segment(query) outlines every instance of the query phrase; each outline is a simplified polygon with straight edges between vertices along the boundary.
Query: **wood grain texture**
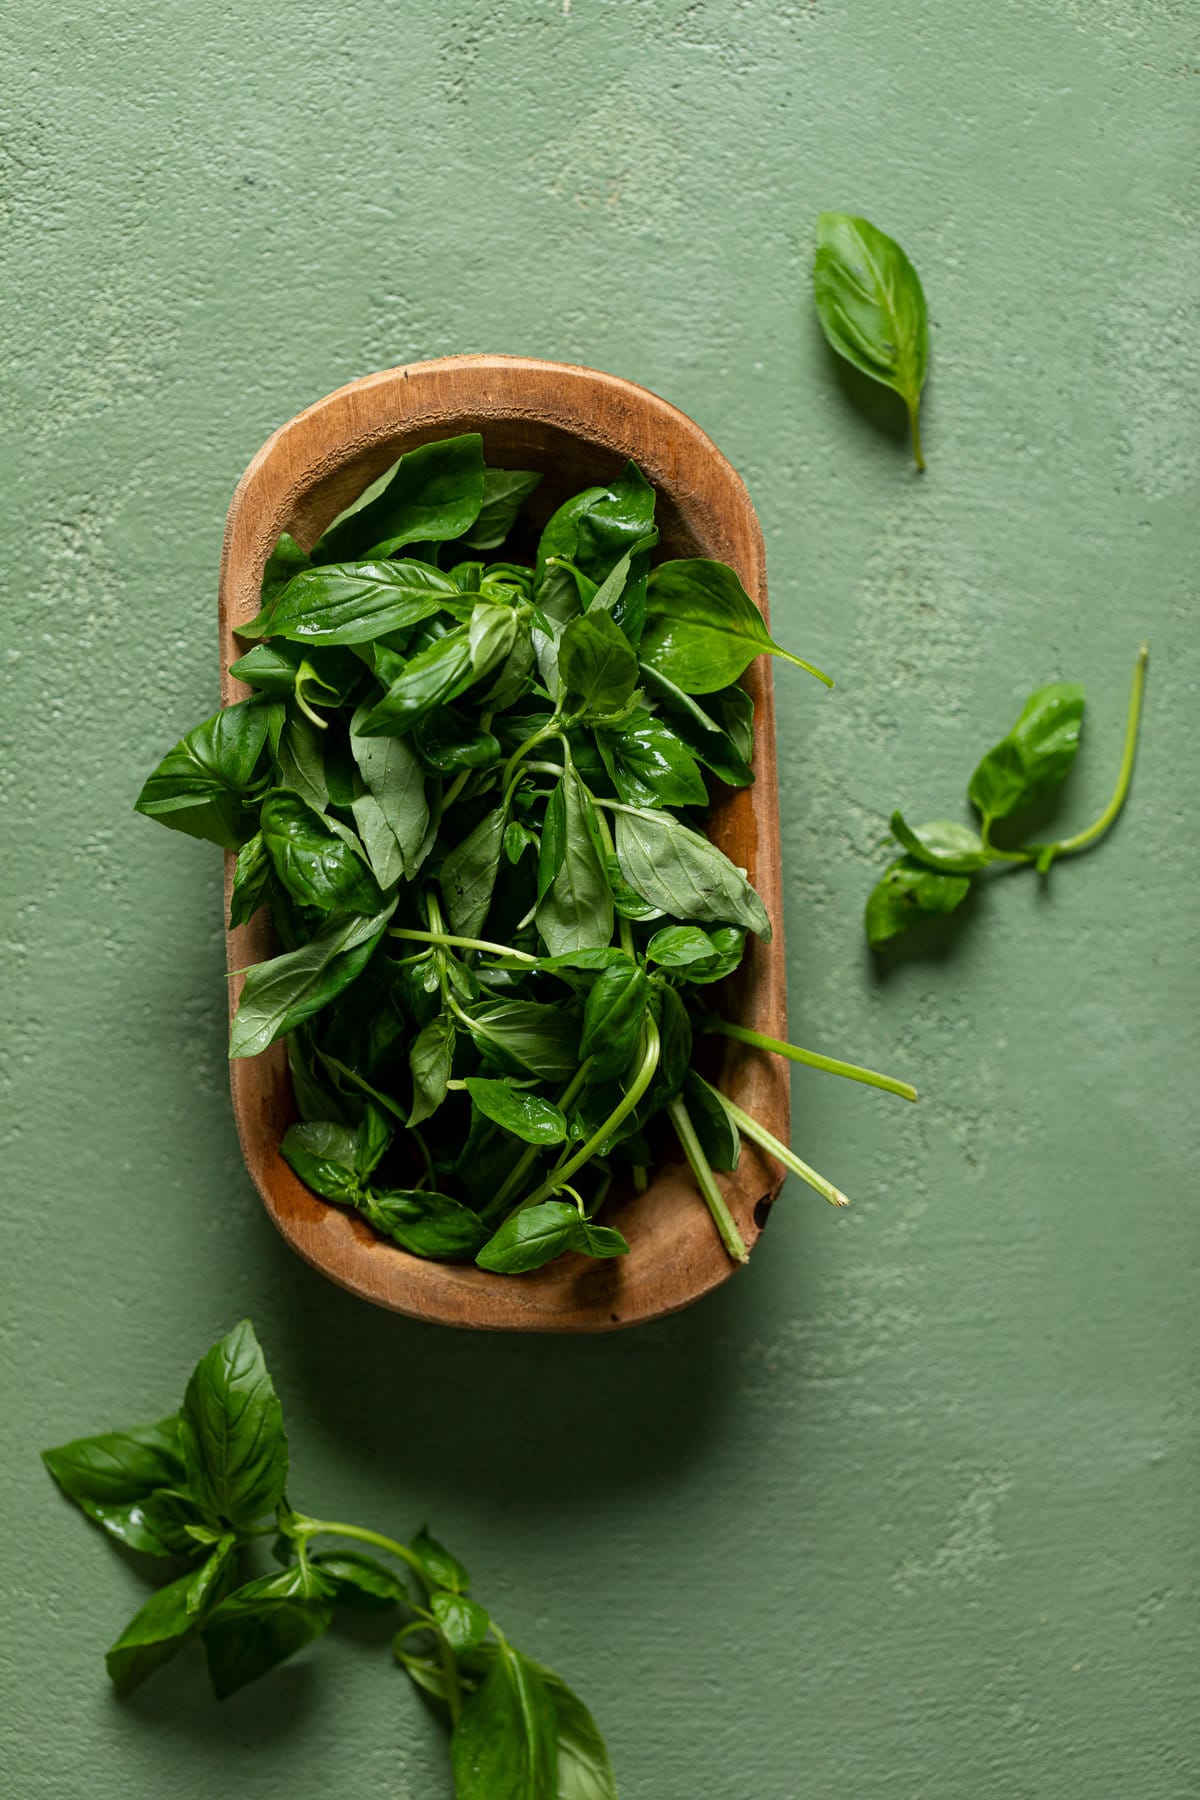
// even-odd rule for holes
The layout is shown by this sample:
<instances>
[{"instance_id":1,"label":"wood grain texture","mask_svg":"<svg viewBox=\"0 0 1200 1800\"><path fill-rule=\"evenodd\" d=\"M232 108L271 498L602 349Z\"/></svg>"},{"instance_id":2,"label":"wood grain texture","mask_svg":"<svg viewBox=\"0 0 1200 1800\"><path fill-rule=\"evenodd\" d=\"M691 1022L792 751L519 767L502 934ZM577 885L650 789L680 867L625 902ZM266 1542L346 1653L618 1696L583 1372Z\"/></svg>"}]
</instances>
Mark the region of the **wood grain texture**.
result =
<instances>
[{"instance_id":1,"label":"wood grain texture","mask_svg":"<svg viewBox=\"0 0 1200 1800\"><path fill-rule=\"evenodd\" d=\"M766 616L765 552L755 511L737 473L693 421L644 388L596 370L523 358L470 355L399 367L350 383L278 429L249 464L229 508L220 573L221 681L225 705L249 691L228 672L240 652L233 628L255 615L264 563L282 531L309 548L335 516L402 453L434 438L479 430L489 464L542 470L546 477L528 505L540 524L569 494L613 478L632 456L657 490L662 557L706 556L730 563ZM312 1196L279 1155L279 1139L296 1115L282 1043L257 1057L231 1063L233 1105L246 1165L273 1221L289 1244L315 1268L363 1299L418 1319L474 1329L602 1332L672 1313L721 1284L734 1270L683 1160L661 1163L644 1194L614 1193L603 1216L630 1241L630 1256L599 1262L572 1256L517 1278L418 1259L376 1236L360 1218ZM720 992L725 1016L782 1039L787 1033L773 687L770 659L758 658L743 679L756 704L755 786L722 792L710 814L709 835L748 874L766 905L776 933L768 946L752 938L741 970ZM786 1143L789 1135L789 1081L782 1059L710 1039L711 1075L730 1096ZM778 1167L747 1143L736 1173L718 1178L749 1248L753 1248L784 1178ZM228 967L239 970L274 953L270 920L264 912L227 935ZM226 906L235 863L226 858ZM243 983L230 981L231 1012Z\"/></svg>"}]
</instances>

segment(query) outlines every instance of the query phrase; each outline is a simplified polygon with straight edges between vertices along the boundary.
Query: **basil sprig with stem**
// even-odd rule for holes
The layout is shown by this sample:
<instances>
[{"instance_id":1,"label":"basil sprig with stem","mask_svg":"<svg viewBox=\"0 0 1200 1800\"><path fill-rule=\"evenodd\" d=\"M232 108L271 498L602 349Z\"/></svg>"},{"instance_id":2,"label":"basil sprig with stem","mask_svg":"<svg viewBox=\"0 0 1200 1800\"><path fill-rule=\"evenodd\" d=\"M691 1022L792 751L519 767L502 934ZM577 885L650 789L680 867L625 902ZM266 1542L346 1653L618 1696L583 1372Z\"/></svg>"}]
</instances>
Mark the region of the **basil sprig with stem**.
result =
<instances>
[{"instance_id":1,"label":"basil sprig with stem","mask_svg":"<svg viewBox=\"0 0 1200 1800\"><path fill-rule=\"evenodd\" d=\"M279 951L245 972L229 1053L250 1056L285 1036L300 1120L283 1137L281 1153L314 1194L355 1212L408 1253L519 1275L567 1252L600 1259L627 1253L626 1239L598 1216L614 1181L642 1188L654 1155L646 1134L661 1118L672 1129L730 1256L747 1255L721 1185L747 1135L823 1191L831 1187L760 1126L729 1112L691 1065L703 1032L914 1097L906 1085L722 1022L714 1012L713 987L739 967L749 934L768 941L773 925L753 885L704 832L711 781L752 782L754 703L738 682L755 656L771 653L828 683L828 677L775 642L733 568L704 558L656 561L655 493L636 466L567 500L542 527L532 564L503 559L538 476L484 467L477 436L426 444L397 464L308 551L283 538L266 566L259 613L241 632L253 645L235 666L254 694L188 734L149 779L138 806L169 825L238 851L230 922L270 909Z\"/></svg>"},{"instance_id":2,"label":"basil sprig with stem","mask_svg":"<svg viewBox=\"0 0 1200 1800\"><path fill-rule=\"evenodd\" d=\"M523 1800L560 1800L564 1794L614 1800L618 1789L605 1743L588 1709L559 1676L514 1648L491 1611L473 1596L465 1566L423 1528L406 1541L351 1522L316 1518L298 1511L286 1494L291 1474L282 1410L252 1324L244 1320L200 1358L178 1411L154 1424L75 1440L42 1454L46 1466L63 1492L115 1541L155 1561L165 1576L106 1653L107 1673L120 1694L128 1694L193 1641L202 1646L214 1692L221 1700L303 1651L326 1632L340 1607L395 1617L394 1659L445 1717L458 1800L520 1795Z\"/></svg>"},{"instance_id":3,"label":"basil sprig with stem","mask_svg":"<svg viewBox=\"0 0 1200 1800\"><path fill-rule=\"evenodd\" d=\"M1086 828L1060 839L1000 849L992 841L993 828L1049 795L1067 778L1079 748L1085 695L1078 683L1053 683L1038 689L1029 697L1011 731L984 755L970 779L967 797L980 816L980 830L952 821L936 821L913 828L897 810L891 818L891 834L905 854L891 864L868 898L865 919L868 941L877 948L924 919L953 912L968 897L972 879L993 865L1034 867L1044 875L1056 860L1083 852L1100 840L1114 823L1125 802L1133 774L1149 650L1141 646L1133 671L1122 754L1113 793L1098 817Z\"/></svg>"}]
</instances>

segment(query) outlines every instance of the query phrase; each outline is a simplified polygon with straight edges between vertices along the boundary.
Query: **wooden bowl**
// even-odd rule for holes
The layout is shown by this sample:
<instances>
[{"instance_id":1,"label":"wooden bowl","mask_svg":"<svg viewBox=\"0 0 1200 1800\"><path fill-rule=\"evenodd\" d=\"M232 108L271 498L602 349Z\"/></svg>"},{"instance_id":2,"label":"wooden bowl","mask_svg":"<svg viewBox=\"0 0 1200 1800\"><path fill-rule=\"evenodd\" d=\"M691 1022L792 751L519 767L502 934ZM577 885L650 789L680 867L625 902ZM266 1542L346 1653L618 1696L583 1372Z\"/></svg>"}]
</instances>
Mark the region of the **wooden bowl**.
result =
<instances>
[{"instance_id":1,"label":"wooden bowl","mask_svg":"<svg viewBox=\"0 0 1200 1800\"><path fill-rule=\"evenodd\" d=\"M248 691L228 673L240 650L232 631L255 614L264 563L282 531L309 548L338 513L402 453L432 439L478 430L489 464L541 470L546 477L528 505L539 525L569 494L613 478L631 456L657 489L662 557L708 556L731 564L766 615L765 557L758 521L742 480L693 421L642 387L593 369L523 358L467 355L394 368L351 383L299 414L267 440L241 479L229 508L220 575L222 701L230 704ZM245 1161L270 1216L288 1243L312 1266L363 1299L412 1317L468 1328L575 1332L615 1329L671 1313L716 1287L735 1271L683 1159L658 1166L646 1192L610 1197L603 1217L626 1233L631 1254L601 1262L570 1255L533 1273L510 1276L418 1259L374 1234L360 1218L312 1195L281 1158L277 1145L296 1114L283 1044L276 1043L260 1056L231 1063L232 1099ZM757 710L754 787L722 791L711 813L710 836L737 864L746 868L772 919L776 935L767 947L752 938L741 971L719 994L726 1016L780 1038L787 1036L773 691L770 658L759 658L744 678ZM789 1135L789 1085L782 1060L720 1040L707 1040L723 1090L786 1143ZM784 1177L748 1142L735 1174L718 1177L748 1247L754 1246ZM263 911L227 937L228 967L239 970L274 953L269 916ZM226 905L235 858L226 861ZM230 982L232 1008L241 979Z\"/></svg>"}]
</instances>

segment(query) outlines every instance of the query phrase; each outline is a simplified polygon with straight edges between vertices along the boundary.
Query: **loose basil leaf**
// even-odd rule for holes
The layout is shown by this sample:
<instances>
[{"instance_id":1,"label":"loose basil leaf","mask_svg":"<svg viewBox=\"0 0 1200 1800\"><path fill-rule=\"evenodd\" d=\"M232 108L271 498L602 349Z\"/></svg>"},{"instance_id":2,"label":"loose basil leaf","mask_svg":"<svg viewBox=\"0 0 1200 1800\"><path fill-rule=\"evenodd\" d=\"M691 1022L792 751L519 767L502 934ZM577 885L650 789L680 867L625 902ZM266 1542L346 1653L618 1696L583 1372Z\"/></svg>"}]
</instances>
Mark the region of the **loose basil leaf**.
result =
<instances>
[{"instance_id":1,"label":"loose basil leaf","mask_svg":"<svg viewBox=\"0 0 1200 1800\"><path fill-rule=\"evenodd\" d=\"M189 1488L211 1513L237 1527L249 1527L277 1506L283 1495L288 1470L288 1452L280 1405L251 1322L245 1319L208 1351L198 1364L188 1384L180 1414L180 1437Z\"/></svg>"},{"instance_id":2,"label":"loose basil leaf","mask_svg":"<svg viewBox=\"0 0 1200 1800\"><path fill-rule=\"evenodd\" d=\"M260 591L260 607L265 608L299 572L310 566L309 556L291 536L284 532L279 538L266 564Z\"/></svg>"},{"instance_id":3,"label":"loose basil leaf","mask_svg":"<svg viewBox=\"0 0 1200 1800\"><path fill-rule=\"evenodd\" d=\"M409 1541L408 1547L420 1564L422 1578L430 1591L443 1590L455 1593L466 1593L470 1584L468 1574L463 1564L438 1541L431 1536L425 1527Z\"/></svg>"},{"instance_id":4,"label":"loose basil leaf","mask_svg":"<svg viewBox=\"0 0 1200 1800\"><path fill-rule=\"evenodd\" d=\"M247 923L266 899L270 881L271 867L261 833L256 833L242 847L237 856L230 901L229 922L231 930Z\"/></svg>"},{"instance_id":5,"label":"loose basil leaf","mask_svg":"<svg viewBox=\"0 0 1200 1800\"><path fill-rule=\"evenodd\" d=\"M172 1551L144 1510L154 1490L182 1484L185 1478L177 1414L156 1424L80 1439L42 1453L43 1462L63 1492L112 1537L143 1554L170 1555Z\"/></svg>"},{"instance_id":6,"label":"loose basil leaf","mask_svg":"<svg viewBox=\"0 0 1200 1800\"><path fill-rule=\"evenodd\" d=\"M328 1121L309 1121L289 1126L280 1145L280 1153L301 1180L315 1193L322 1197L343 1205L356 1205L361 1186L356 1164L357 1141L355 1132L342 1125Z\"/></svg>"},{"instance_id":7,"label":"loose basil leaf","mask_svg":"<svg viewBox=\"0 0 1200 1800\"><path fill-rule=\"evenodd\" d=\"M956 909L966 897L970 887L970 877L940 873L906 857L894 861L868 897L865 914L867 937L872 947L878 947L925 918L945 915Z\"/></svg>"},{"instance_id":8,"label":"loose basil leaf","mask_svg":"<svg viewBox=\"0 0 1200 1800\"><path fill-rule=\"evenodd\" d=\"M455 1042L455 1030L452 1018L446 1013L439 1013L414 1038L409 1052L414 1098L407 1122L410 1129L432 1116L444 1099L451 1074Z\"/></svg>"},{"instance_id":9,"label":"loose basil leaf","mask_svg":"<svg viewBox=\"0 0 1200 1800\"><path fill-rule=\"evenodd\" d=\"M656 669L642 661L639 671L648 689L670 713L672 728L690 750L695 759L709 769L728 785L738 787L753 784L754 775L748 759L733 736L690 696Z\"/></svg>"},{"instance_id":10,"label":"loose basil leaf","mask_svg":"<svg viewBox=\"0 0 1200 1800\"><path fill-rule=\"evenodd\" d=\"M493 895L507 820L507 807L502 803L486 814L476 827L443 861L440 882L453 929L456 934L469 937L478 936L486 920Z\"/></svg>"},{"instance_id":11,"label":"loose basil leaf","mask_svg":"<svg viewBox=\"0 0 1200 1800\"><path fill-rule=\"evenodd\" d=\"M637 806L666 807L704 805L709 799L702 774L689 748L661 717L639 708L619 728L597 732L597 742L617 794L624 802Z\"/></svg>"},{"instance_id":12,"label":"loose basil leaf","mask_svg":"<svg viewBox=\"0 0 1200 1800\"><path fill-rule=\"evenodd\" d=\"M451 1738L451 1759L458 1800L557 1800L557 1738L554 1706L536 1673L503 1639L481 1686L467 1699Z\"/></svg>"},{"instance_id":13,"label":"loose basil leaf","mask_svg":"<svg viewBox=\"0 0 1200 1800\"><path fill-rule=\"evenodd\" d=\"M363 736L404 735L424 713L453 699L470 684L474 674L469 639L469 627L462 626L438 639L412 657L384 696L358 725Z\"/></svg>"},{"instance_id":14,"label":"loose basil leaf","mask_svg":"<svg viewBox=\"0 0 1200 1800\"><path fill-rule=\"evenodd\" d=\"M266 796L260 816L260 829L277 877L300 904L326 912L376 914L383 903L379 886L358 849L330 821L295 794L279 788Z\"/></svg>"},{"instance_id":15,"label":"loose basil leaf","mask_svg":"<svg viewBox=\"0 0 1200 1800\"><path fill-rule=\"evenodd\" d=\"M476 550L491 550L502 544L514 525L522 503L544 479L540 473L492 468L484 470L482 504L477 518L461 539L465 545Z\"/></svg>"},{"instance_id":16,"label":"loose basil leaf","mask_svg":"<svg viewBox=\"0 0 1200 1800\"><path fill-rule=\"evenodd\" d=\"M187 1610L187 1600L193 1576L186 1574L151 1595L106 1654L106 1669L119 1694L127 1695L172 1657L194 1633L199 1623L198 1617Z\"/></svg>"},{"instance_id":17,"label":"loose basil leaf","mask_svg":"<svg viewBox=\"0 0 1200 1800\"><path fill-rule=\"evenodd\" d=\"M1063 781L1070 770L1079 747L1085 694L1082 686L1072 683L1053 683L1031 693L1011 731L984 756L971 778L967 796L987 824L1006 818L1050 793Z\"/></svg>"},{"instance_id":18,"label":"loose basil leaf","mask_svg":"<svg viewBox=\"0 0 1200 1800\"><path fill-rule=\"evenodd\" d=\"M565 691L568 710L577 717L587 719L612 714L624 706L636 686L638 674L637 657L620 628L606 612L590 612L568 622L562 634L558 658L559 677Z\"/></svg>"},{"instance_id":19,"label":"loose basil leaf","mask_svg":"<svg viewBox=\"0 0 1200 1800\"><path fill-rule=\"evenodd\" d=\"M827 211L818 217L814 285L817 313L824 334L834 351L870 378L896 391L906 404L911 426L914 457L919 468L924 468L919 431L919 404L927 370L929 347L926 303L919 277L900 245L863 218Z\"/></svg>"},{"instance_id":20,"label":"loose basil leaf","mask_svg":"<svg viewBox=\"0 0 1200 1800\"><path fill-rule=\"evenodd\" d=\"M682 967L711 959L715 953L714 939L698 926L672 926L661 929L648 942L645 949L646 961L657 963L664 967Z\"/></svg>"},{"instance_id":21,"label":"loose basil leaf","mask_svg":"<svg viewBox=\"0 0 1200 1800\"><path fill-rule=\"evenodd\" d=\"M475 1257L477 1265L492 1272L513 1274L527 1272L543 1265L577 1246L582 1221L577 1208L567 1202L548 1200L535 1206L513 1213L501 1226Z\"/></svg>"},{"instance_id":22,"label":"loose basil leaf","mask_svg":"<svg viewBox=\"0 0 1200 1800\"><path fill-rule=\"evenodd\" d=\"M771 924L761 901L745 877L715 845L665 812L640 811L636 813L621 811L616 819L616 850L622 873L632 888L650 904L679 919L703 922L743 924L766 942L771 938Z\"/></svg>"},{"instance_id":23,"label":"loose basil leaf","mask_svg":"<svg viewBox=\"0 0 1200 1800\"><path fill-rule=\"evenodd\" d=\"M979 835L970 828L952 821L936 821L913 828L907 825L899 811L893 813L891 821L892 834L913 859L930 868L950 873L965 874L976 872L986 866L990 859Z\"/></svg>"},{"instance_id":24,"label":"loose basil leaf","mask_svg":"<svg viewBox=\"0 0 1200 1800\"><path fill-rule=\"evenodd\" d=\"M718 1092L695 1071L689 1069L684 1082L683 1092L688 1114L708 1161L714 1170L735 1171L740 1158L741 1144L740 1136Z\"/></svg>"},{"instance_id":25,"label":"loose basil leaf","mask_svg":"<svg viewBox=\"0 0 1200 1800\"><path fill-rule=\"evenodd\" d=\"M430 818L424 770L410 743L402 737L366 737L358 731L369 709L360 706L350 722L350 748L367 792L352 801L352 810L378 882L386 889L402 877L413 881L419 869Z\"/></svg>"},{"instance_id":26,"label":"loose basil leaf","mask_svg":"<svg viewBox=\"0 0 1200 1800\"><path fill-rule=\"evenodd\" d=\"M409 543L438 542L463 536L478 519L484 500L485 486L482 439L474 432L428 443L402 456L380 491L363 497L328 529L312 552L312 561L319 564L347 561L372 552L389 557Z\"/></svg>"},{"instance_id":27,"label":"loose basil leaf","mask_svg":"<svg viewBox=\"0 0 1200 1800\"><path fill-rule=\"evenodd\" d=\"M249 700L225 708L187 733L165 756L143 786L134 809L171 828L236 851L256 828L245 803L267 735L268 716L266 707Z\"/></svg>"},{"instance_id":28,"label":"loose basil leaf","mask_svg":"<svg viewBox=\"0 0 1200 1800\"><path fill-rule=\"evenodd\" d=\"M335 1587L313 1564L299 1565L253 1580L233 1592L215 1609L202 1628L210 1678L218 1698L224 1698L270 1670L324 1633L331 1622Z\"/></svg>"},{"instance_id":29,"label":"loose basil leaf","mask_svg":"<svg viewBox=\"0 0 1200 1800\"><path fill-rule=\"evenodd\" d=\"M415 562L364 561L303 570L251 622L238 628L238 635L246 639L283 638L318 646L350 646L364 644L410 628L444 611L460 611L463 596L447 575L427 564Z\"/></svg>"},{"instance_id":30,"label":"loose basil leaf","mask_svg":"<svg viewBox=\"0 0 1200 1800\"><path fill-rule=\"evenodd\" d=\"M467 720L451 707L440 707L423 716L414 727L411 741L425 765L437 773L447 774L490 767L500 760L502 752L497 738L481 724Z\"/></svg>"},{"instance_id":31,"label":"loose basil leaf","mask_svg":"<svg viewBox=\"0 0 1200 1800\"><path fill-rule=\"evenodd\" d=\"M539 860L539 899L535 916L537 927L549 954L555 956L609 945L613 932L613 902L598 836L594 804L574 767L568 764L545 815ZM555 871L547 886L544 878L552 865Z\"/></svg>"},{"instance_id":32,"label":"loose basil leaf","mask_svg":"<svg viewBox=\"0 0 1200 1800\"><path fill-rule=\"evenodd\" d=\"M430 1599L430 1608L445 1639L455 1655L462 1655L478 1647L485 1639L490 1628L490 1619L485 1607L465 1596L449 1592L435 1592Z\"/></svg>"},{"instance_id":33,"label":"loose basil leaf","mask_svg":"<svg viewBox=\"0 0 1200 1800\"><path fill-rule=\"evenodd\" d=\"M650 996L650 986L644 971L627 955L622 962L612 964L599 975L587 996L580 1047L580 1058L593 1057L593 1077L601 1082L619 1075L629 1066L636 1052Z\"/></svg>"},{"instance_id":34,"label":"loose basil leaf","mask_svg":"<svg viewBox=\"0 0 1200 1800\"><path fill-rule=\"evenodd\" d=\"M400 1247L417 1256L446 1261L469 1260L487 1239L489 1230L476 1213L459 1201L439 1193L422 1190L394 1190L371 1195L365 1206L367 1217L376 1229L391 1237Z\"/></svg>"},{"instance_id":35,"label":"loose basil leaf","mask_svg":"<svg viewBox=\"0 0 1200 1800\"><path fill-rule=\"evenodd\" d=\"M375 915L330 920L307 944L249 969L231 1031L230 1058L253 1056L324 1007L356 979L369 962L394 908L394 902Z\"/></svg>"},{"instance_id":36,"label":"loose basil leaf","mask_svg":"<svg viewBox=\"0 0 1200 1800\"><path fill-rule=\"evenodd\" d=\"M816 668L779 646L769 634L761 613L745 591L734 570L721 562L698 559L662 563L651 574L648 589L646 623L640 646L640 659L688 694L711 694L735 682L754 658L763 652L782 656L832 685Z\"/></svg>"},{"instance_id":37,"label":"loose basil leaf","mask_svg":"<svg viewBox=\"0 0 1200 1800\"><path fill-rule=\"evenodd\" d=\"M486 1057L511 1073L534 1076L549 1081L564 1081L577 1073L579 1027L569 1014L554 1005L518 1000L506 1000L475 1007L467 1019L472 1036Z\"/></svg>"},{"instance_id":38,"label":"loose basil leaf","mask_svg":"<svg viewBox=\"0 0 1200 1800\"><path fill-rule=\"evenodd\" d=\"M405 1583L392 1570L376 1560L358 1552L338 1550L319 1553L310 1558L311 1564L318 1568L323 1579L334 1585L336 1602L364 1612L380 1612L410 1601Z\"/></svg>"},{"instance_id":39,"label":"loose basil leaf","mask_svg":"<svg viewBox=\"0 0 1200 1800\"><path fill-rule=\"evenodd\" d=\"M520 1139L530 1144L549 1145L564 1141L566 1134L566 1122L560 1108L536 1094L518 1090L505 1081L468 1076L465 1087L473 1102L486 1117ZM581 1056L586 1053L581 1044Z\"/></svg>"},{"instance_id":40,"label":"loose basil leaf","mask_svg":"<svg viewBox=\"0 0 1200 1800\"><path fill-rule=\"evenodd\" d=\"M538 1676L553 1704L556 1722L558 1755L557 1800L618 1800L616 1780L604 1740L589 1710L559 1676L544 1666L526 1659Z\"/></svg>"}]
</instances>

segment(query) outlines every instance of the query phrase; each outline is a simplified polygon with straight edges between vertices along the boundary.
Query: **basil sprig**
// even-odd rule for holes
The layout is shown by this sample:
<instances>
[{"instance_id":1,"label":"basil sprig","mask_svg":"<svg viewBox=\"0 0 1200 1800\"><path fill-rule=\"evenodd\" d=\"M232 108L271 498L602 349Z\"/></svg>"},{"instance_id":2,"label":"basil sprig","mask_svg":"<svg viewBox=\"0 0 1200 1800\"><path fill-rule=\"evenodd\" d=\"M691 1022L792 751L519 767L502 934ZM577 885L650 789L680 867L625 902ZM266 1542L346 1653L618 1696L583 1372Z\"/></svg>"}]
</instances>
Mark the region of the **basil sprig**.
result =
<instances>
[{"instance_id":1,"label":"basil sprig","mask_svg":"<svg viewBox=\"0 0 1200 1800\"><path fill-rule=\"evenodd\" d=\"M995 864L1033 866L1044 875L1057 859L1084 851L1106 834L1122 809L1132 778L1149 646L1142 645L1134 668L1122 757L1115 788L1106 807L1090 826L1066 838L999 849L992 841L992 828L1048 796L1067 778L1079 748L1085 693L1077 683L1054 683L1038 689L1028 698L1014 727L981 759L968 784L968 799L981 818L979 831L955 821L936 821L913 828L898 810L891 817L891 832L904 854L891 864L868 898L864 922L869 942L877 948L923 920L956 911L969 894L972 878Z\"/></svg>"},{"instance_id":2,"label":"basil sprig","mask_svg":"<svg viewBox=\"0 0 1200 1800\"><path fill-rule=\"evenodd\" d=\"M106 1669L118 1692L128 1694L194 1640L202 1646L214 1692L223 1699L306 1648L328 1630L338 1608L394 1615L394 1658L442 1714L450 1729L450 1757L458 1800L494 1800L509 1794L528 1800L560 1800L564 1794L614 1800L618 1791L606 1746L589 1710L560 1677L515 1649L488 1608L471 1595L464 1565L423 1529L405 1542L354 1524L310 1518L293 1508L285 1494L291 1471L282 1410L253 1327L244 1320L200 1358L178 1412L156 1424L79 1439L43 1453L44 1463L64 1493L117 1542L156 1560L170 1579L153 1591L107 1652ZM269 1538L276 1567L268 1568L262 1547Z\"/></svg>"},{"instance_id":3,"label":"basil sprig","mask_svg":"<svg viewBox=\"0 0 1200 1800\"><path fill-rule=\"evenodd\" d=\"M163 823L237 851L230 923L270 909L278 953L245 972L229 1054L250 1057L285 1036L300 1119L284 1136L281 1153L314 1194L357 1213L408 1253L518 1274L568 1252L599 1259L628 1252L623 1236L596 1220L612 1182L645 1183L652 1121L666 1113L731 1257L747 1254L713 1171L732 1168L741 1136L753 1134L829 1199L841 1195L759 1127L742 1125L689 1069L699 1032L725 1030L705 991L738 968L749 934L769 940L773 924L747 877L704 833L710 776L737 787L752 782L754 705L738 681L755 656L772 653L828 679L774 642L733 568L702 558L656 562L655 493L636 466L565 501L535 535L525 509L541 478L530 472L486 469L475 433L411 451L308 551L284 537L267 563L258 614L240 633L253 644L234 669L255 693L189 733L150 777L137 806ZM867 1078L839 1060L794 1052L819 1067ZM532 547L532 561L503 560L509 536ZM778 1052L775 1042L728 1028L739 1040Z\"/></svg>"}]
</instances>

